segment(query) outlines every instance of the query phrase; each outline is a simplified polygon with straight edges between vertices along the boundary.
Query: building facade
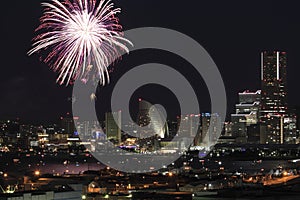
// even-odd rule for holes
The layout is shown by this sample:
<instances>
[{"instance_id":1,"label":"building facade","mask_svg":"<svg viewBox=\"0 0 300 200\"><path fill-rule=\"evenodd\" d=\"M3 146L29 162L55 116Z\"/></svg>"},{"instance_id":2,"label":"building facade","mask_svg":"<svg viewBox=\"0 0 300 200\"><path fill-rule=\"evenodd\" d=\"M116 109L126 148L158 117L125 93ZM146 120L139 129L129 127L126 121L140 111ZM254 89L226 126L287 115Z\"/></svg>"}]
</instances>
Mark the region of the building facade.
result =
<instances>
[{"instance_id":1,"label":"building facade","mask_svg":"<svg viewBox=\"0 0 300 200\"><path fill-rule=\"evenodd\" d=\"M105 131L107 139L112 141L116 144L119 144L121 141L121 111L117 111L119 112L110 113L106 113L105 118Z\"/></svg>"},{"instance_id":2,"label":"building facade","mask_svg":"<svg viewBox=\"0 0 300 200\"><path fill-rule=\"evenodd\" d=\"M250 127L259 123L260 104L261 98L261 91L259 90L255 92L251 92L247 90L239 94L239 102L236 106L236 113L235 113L231 115L232 127L232 136L235 137L237 142L240 143L246 143L248 140L248 132L251 128Z\"/></svg>"},{"instance_id":3,"label":"building facade","mask_svg":"<svg viewBox=\"0 0 300 200\"><path fill-rule=\"evenodd\" d=\"M266 139L265 143L270 144L280 144L284 143L284 118L288 116L287 89L287 57L286 52L274 51L266 51L261 53L261 85L262 91L261 102L260 121L262 125L266 127Z\"/></svg>"}]
</instances>

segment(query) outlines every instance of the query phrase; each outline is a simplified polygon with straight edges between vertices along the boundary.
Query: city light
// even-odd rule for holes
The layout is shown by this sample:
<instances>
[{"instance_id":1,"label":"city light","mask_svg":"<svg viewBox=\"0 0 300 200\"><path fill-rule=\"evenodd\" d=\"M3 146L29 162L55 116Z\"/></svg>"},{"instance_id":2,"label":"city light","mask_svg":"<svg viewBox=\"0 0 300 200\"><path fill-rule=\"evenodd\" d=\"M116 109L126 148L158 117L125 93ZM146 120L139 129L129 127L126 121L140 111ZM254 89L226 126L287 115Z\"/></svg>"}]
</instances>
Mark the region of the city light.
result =
<instances>
[{"instance_id":1,"label":"city light","mask_svg":"<svg viewBox=\"0 0 300 200\"><path fill-rule=\"evenodd\" d=\"M35 176L40 176L40 171L38 170L37 169L34 173Z\"/></svg>"}]
</instances>

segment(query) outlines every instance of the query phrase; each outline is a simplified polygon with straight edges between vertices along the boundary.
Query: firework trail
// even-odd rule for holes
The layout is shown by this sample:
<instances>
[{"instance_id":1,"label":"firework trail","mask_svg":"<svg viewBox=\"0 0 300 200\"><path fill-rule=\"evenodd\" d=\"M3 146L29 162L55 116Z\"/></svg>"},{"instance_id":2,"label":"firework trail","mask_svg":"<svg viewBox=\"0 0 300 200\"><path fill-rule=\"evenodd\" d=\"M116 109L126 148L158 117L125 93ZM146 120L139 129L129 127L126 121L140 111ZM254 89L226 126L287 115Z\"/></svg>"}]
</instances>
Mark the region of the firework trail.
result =
<instances>
[{"instance_id":1,"label":"firework trail","mask_svg":"<svg viewBox=\"0 0 300 200\"><path fill-rule=\"evenodd\" d=\"M107 67L117 59L125 52L129 52L128 48L126 44L132 45L131 42L123 37L122 27L119 23L118 17L114 16L122 10L115 8L111 0L102 0L98 3L94 0L64 0L62 1L54 0L49 3L41 3L44 8L44 14L40 19L41 25L35 30L39 34L32 40L34 41L32 49L27 53L31 55L42 50L46 53L44 62L50 65L53 70L59 72L57 83L67 85L79 78L85 83L89 80L89 75L92 70L96 71L102 85L109 81L109 73Z\"/></svg>"}]
</instances>

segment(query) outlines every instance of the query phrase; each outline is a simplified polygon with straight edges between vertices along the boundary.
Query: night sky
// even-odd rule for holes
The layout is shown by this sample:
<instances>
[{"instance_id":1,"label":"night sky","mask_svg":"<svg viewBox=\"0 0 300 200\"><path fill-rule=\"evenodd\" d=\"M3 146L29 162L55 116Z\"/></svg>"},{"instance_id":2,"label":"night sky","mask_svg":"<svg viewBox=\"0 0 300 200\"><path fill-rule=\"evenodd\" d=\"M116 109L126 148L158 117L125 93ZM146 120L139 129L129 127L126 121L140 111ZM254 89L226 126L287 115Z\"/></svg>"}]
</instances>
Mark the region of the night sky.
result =
<instances>
[{"instance_id":1,"label":"night sky","mask_svg":"<svg viewBox=\"0 0 300 200\"><path fill-rule=\"evenodd\" d=\"M215 61L223 77L226 87L228 99L228 112L232 112L237 101L237 93L245 89L256 90L260 88L260 51L265 50L282 50L288 52L288 77L289 105L300 105L300 96L299 92L300 56L300 2L291 0L287 1L254 0L250 1L237 0L233 1L199 0L184 1L172 0L114 0L115 4L123 9L119 17L125 30L140 27L152 26L170 28L186 34L196 40L205 48ZM72 88L56 85L56 74L40 61L37 55L28 57L26 53L30 48L31 40L35 36L34 29L39 25L39 18L42 14L41 1L37 0L26 1L22 0L8 1L1 2L0 22L1 26L1 55L1 69L0 88L1 92L0 105L0 119L13 118L19 118L25 121L29 120L40 121L54 121L66 112L71 111L71 102L67 99L72 96ZM181 72L191 83L197 92L201 102L201 109L209 112L209 100L205 85L200 77L195 77L191 66L183 60L172 54L164 52L146 50L134 52L124 57L119 63L114 66L115 72L111 74L112 84L100 89L101 100L99 107L100 113L109 110L109 98L114 84L122 74L136 65L151 62L159 62L173 67ZM154 86L147 86L142 88L133 95L133 102L140 96L154 103L161 103L168 106L172 105L176 107L177 103L170 92L165 88ZM170 110L176 110L171 106Z\"/></svg>"}]
</instances>

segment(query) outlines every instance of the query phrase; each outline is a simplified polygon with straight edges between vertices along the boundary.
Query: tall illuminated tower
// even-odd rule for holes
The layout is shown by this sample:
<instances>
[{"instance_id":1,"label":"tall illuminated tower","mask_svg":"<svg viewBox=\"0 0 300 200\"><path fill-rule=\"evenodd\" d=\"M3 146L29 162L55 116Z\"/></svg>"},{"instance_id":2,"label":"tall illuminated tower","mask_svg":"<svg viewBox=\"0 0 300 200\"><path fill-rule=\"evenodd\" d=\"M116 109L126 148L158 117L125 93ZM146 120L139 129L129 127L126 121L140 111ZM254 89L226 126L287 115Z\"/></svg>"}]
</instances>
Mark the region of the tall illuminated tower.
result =
<instances>
[{"instance_id":1,"label":"tall illuminated tower","mask_svg":"<svg viewBox=\"0 0 300 200\"><path fill-rule=\"evenodd\" d=\"M285 52L275 51L277 52L264 52L261 54L262 58L261 74L262 84L262 107L264 113L287 113L287 57Z\"/></svg>"},{"instance_id":2,"label":"tall illuminated tower","mask_svg":"<svg viewBox=\"0 0 300 200\"><path fill-rule=\"evenodd\" d=\"M261 85L262 89L261 100L261 124L265 126L265 137L266 139L265 143L282 144L284 141L283 118L287 115L288 111L287 100L287 57L286 52L274 51L266 51L261 53Z\"/></svg>"}]
</instances>

